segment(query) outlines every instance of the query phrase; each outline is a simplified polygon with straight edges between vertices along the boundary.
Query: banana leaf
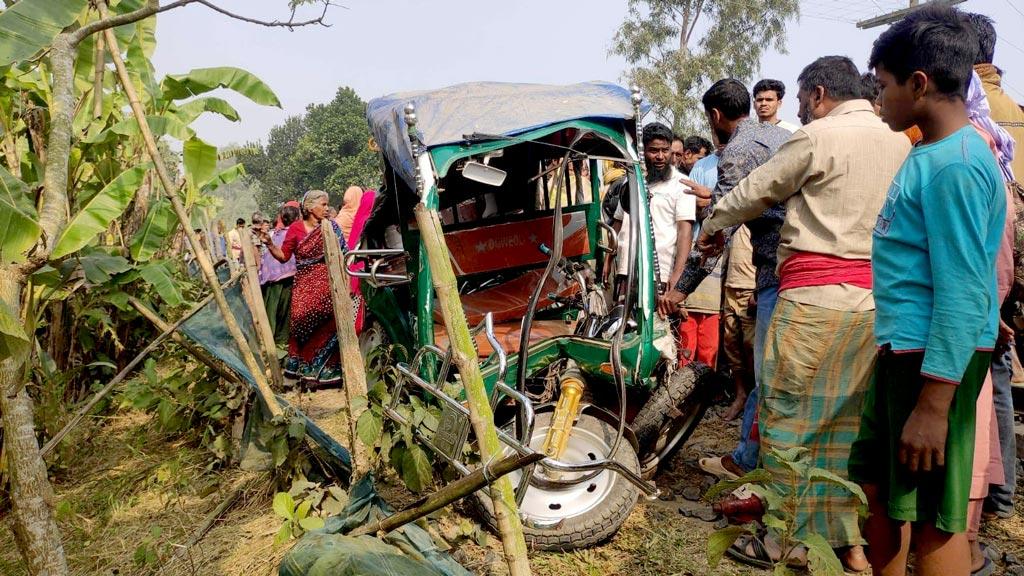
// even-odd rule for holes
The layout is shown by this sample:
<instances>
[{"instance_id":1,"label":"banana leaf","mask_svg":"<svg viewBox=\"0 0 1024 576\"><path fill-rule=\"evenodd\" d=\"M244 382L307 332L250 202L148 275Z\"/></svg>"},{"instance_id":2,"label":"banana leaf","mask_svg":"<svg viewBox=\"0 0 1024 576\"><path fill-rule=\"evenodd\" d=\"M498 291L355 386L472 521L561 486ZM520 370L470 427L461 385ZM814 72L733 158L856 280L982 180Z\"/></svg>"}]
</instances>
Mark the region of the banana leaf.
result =
<instances>
[{"instance_id":1,"label":"banana leaf","mask_svg":"<svg viewBox=\"0 0 1024 576\"><path fill-rule=\"evenodd\" d=\"M154 288L167 305L174 307L178 306L184 303L184 298L169 268L165 262L152 262L139 269L142 278Z\"/></svg>"},{"instance_id":2,"label":"banana leaf","mask_svg":"<svg viewBox=\"0 0 1024 576\"><path fill-rule=\"evenodd\" d=\"M177 227L178 221L170 202L166 199L162 199L151 206L143 225L133 238L130 248L130 252L132 259L138 262L145 262L151 259L165 243L167 238L171 236Z\"/></svg>"},{"instance_id":3,"label":"banana leaf","mask_svg":"<svg viewBox=\"0 0 1024 576\"><path fill-rule=\"evenodd\" d=\"M23 261L26 253L38 240L40 232L35 206L25 183L16 178L5 169L0 166L0 262L6 263Z\"/></svg>"},{"instance_id":4,"label":"banana leaf","mask_svg":"<svg viewBox=\"0 0 1024 576\"><path fill-rule=\"evenodd\" d=\"M171 111L184 123L189 124L204 113L208 112L218 114L231 121L235 122L239 120L240 116L236 109L229 103L221 98L213 97L201 97L179 105Z\"/></svg>"},{"instance_id":5,"label":"banana leaf","mask_svg":"<svg viewBox=\"0 0 1024 576\"><path fill-rule=\"evenodd\" d=\"M185 177L193 190L199 190L214 176L217 166L217 148L197 138L192 138L184 143L182 152Z\"/></svg>"},{"instance_id":6,"label":"banana leaf","mask_svg":"<svg viewBox=\"0 0 1024 576\"><path fill-rule=\"evenodd\" d=\"M27 59L49 46L63 29L74 22L88 5L88 0L22 0L0 13L0 66L7 66L17 61Z\"/></svg>"},{"instance_id":7,"label":"banana leaf","mask_svg":"<svg viewBox=\"0 0 1024 576\"><path fill-rule=\"evenodd\" d=\"M273 91L261 80L250 72L235 67L216 67L212 68L195 69L185 74L165 76L161 84L164 98L171 100L178 100L203 94L219 88L225 88L235 91L258 104L281 107L280 101Z\"/></svg>"},{"instance_id":8,"label":"banana leaf","mask_svg":"<svg viewBox=\"0 0 1024 576\"><path fill-rule=\"evenodd\" d=\"M124 171L95 195L91 200L74 215L59 238L51 255L52 259L58 259L81 249L94 239L99 233L107 229L111 222L120 217L130 203L142 183L145 173L149 168L149 164L137 166Z\"/></svg>"}]
</instances>

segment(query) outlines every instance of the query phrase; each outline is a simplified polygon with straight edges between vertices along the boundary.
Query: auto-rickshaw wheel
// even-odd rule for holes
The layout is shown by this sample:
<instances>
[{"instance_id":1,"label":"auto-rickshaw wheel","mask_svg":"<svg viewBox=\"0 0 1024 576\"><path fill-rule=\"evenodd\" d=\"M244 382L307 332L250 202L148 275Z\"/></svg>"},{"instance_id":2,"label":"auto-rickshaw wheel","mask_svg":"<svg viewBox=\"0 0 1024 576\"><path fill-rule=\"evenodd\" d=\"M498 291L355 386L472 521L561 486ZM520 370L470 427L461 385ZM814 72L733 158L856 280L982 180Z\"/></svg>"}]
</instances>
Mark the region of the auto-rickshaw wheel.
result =
<instances>
[{"instance_id":1,"label":"auto-rickshaw wheel","mask_svg":"<svg viewBox=\"0 0 1024 576\"><path fill-rule=\"evenodd\" d=\"M568 550L596 545L614 535L636 505L640 492L638 488L613 471L603 470L587 481L577 484L562 484L549 482L545 470L537 465L520 507L526 541L530 548L544 550ZM615 425L584 412L575 424L561 462L574 463L604 459L610 451L617 432ZM636 452L631 442L624 438L619 444L614 458L636 473L640 470ZM544 412L536 415L534 429L530 445L534 450L540 450L551 422L552 412ZM493 529L495 525L491 500L485 489L475 493L474 499L485 523ZM518 486L522 470L509 474L513 486ZM580 478L591 473L562 473L564 479Z\"/></svg>"},{"instance_id":2,"label":"auto-rickshaw wheel","mask_svg":"<svg viewBox=\"0 0 1024 576\"><path fill-rule=\"evenodd\" d=\"M704 364L694 363L674 371L661 381L631 423L642 457L643 476L648 479L655 474L659 466L670 460L672 456L686 441L700 423L709 405L708 389L711 384L712 370Z\"/></svg>"}]
</instances>

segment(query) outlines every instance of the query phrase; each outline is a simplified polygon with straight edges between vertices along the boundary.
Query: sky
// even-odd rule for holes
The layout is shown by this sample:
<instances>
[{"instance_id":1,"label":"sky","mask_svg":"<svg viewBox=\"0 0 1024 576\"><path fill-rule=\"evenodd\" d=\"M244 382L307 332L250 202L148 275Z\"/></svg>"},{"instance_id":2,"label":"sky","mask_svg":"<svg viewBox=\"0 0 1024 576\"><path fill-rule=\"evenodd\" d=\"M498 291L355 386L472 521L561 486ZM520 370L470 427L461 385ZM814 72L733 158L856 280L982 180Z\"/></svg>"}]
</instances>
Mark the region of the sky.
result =
<instances>
[{"instance_id":1,"label":"sky","mask_svg":"<svg viewBox=\"0 0 1024 576\"><path fill-rule=\"evenodd\" d=\"M154 62L160 76L211 66L237 66L256 74L274 90L283 104L281 108L258 106L231 92L218 93L237 107L242 121L233 123L214 115L206 114L194 124L200 137L218 145L266 140L270 129L290 116L302 114L308 104L329 102L339 87L350 86L365 100L399 91L435 88L463 82L483 80L564 84L601 79L622 83L626 65L620 57L608 55L612 39L627 10L627 0L335 0L326 17L330 27L268 28L231 20L198 4L159 14ZM796 79L803 67L819 56L837 54L850 56L859 67L864 67L874 38L885 28L858 30L855 20L906 4L903 0L801 0L802 17L787 28L787 55L768 50L761 61L761 76L780 79L789 87L780 116L796 124ZM1024 40L1016 33L1024 27L1024 0L968 0L959 7L993 17L999 36L994 62L1005 70L1004 86L1012 97L1024 102ZM288 19L287 0L215 0L219 6L254 18ZM296 19L318 16L320 11L305 10Z\"/></svg>"}]
</instances>

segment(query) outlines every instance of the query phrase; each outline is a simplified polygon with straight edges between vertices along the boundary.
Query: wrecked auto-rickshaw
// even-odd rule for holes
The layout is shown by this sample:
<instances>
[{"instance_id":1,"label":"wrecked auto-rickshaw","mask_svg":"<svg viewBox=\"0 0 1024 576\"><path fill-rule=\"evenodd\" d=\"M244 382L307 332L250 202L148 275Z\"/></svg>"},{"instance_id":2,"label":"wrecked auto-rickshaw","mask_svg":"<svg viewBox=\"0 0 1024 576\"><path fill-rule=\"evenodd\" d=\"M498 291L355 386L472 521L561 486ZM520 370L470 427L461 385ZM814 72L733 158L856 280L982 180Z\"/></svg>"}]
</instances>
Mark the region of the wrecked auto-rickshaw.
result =
<instances>
[{"instance_id":1,"label":"wrecked auto-rickshaw","mask_svg":"<svg viewBox=\"0 0 1024 576\"><path fill-rule=\"evenodd\" d=\"M445 327L436 306L429 265L411 211L418 202L438 210L466 318L475 335L477 351L506 453L541 450L547 458L511 475L529 544L540 549L569 549L596 544L616 533L642 494L653 498L658 492L649 478L690 435L709 405L708 367L697 364L678 369L670 326L656 314L656 261L637 135L640 95L606 82L558 86L472 82L433 91L396 94L370 101L366 116L383 157L385 183L362 244L349 253L349 263L360 261L368 306L364 346L390 341L416 352L409 363L398 364L404 390L441 400L444 407L437 430L419 437L437 456L465 475L476 465L462 461L463 447L471 440L467 415L458 398L443 393L451 358ZM602 216L601 167L614 163L625 168L634 223L621 246ZM631 262L621 295L613 300L600 280L608 253ZM484 519L493 525L490 499L476 498Z\"/></svg>"}]
</instances>

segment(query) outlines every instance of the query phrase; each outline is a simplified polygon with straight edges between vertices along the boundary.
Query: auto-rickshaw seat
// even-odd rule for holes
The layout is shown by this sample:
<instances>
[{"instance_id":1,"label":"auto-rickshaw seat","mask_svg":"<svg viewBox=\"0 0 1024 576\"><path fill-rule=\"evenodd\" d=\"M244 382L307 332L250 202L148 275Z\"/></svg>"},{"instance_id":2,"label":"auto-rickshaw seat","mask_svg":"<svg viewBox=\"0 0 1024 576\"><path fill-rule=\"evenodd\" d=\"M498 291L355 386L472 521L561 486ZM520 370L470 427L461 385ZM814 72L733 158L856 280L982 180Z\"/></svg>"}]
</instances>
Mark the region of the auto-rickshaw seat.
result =
<instances>
[{"instance_id":1,"label":"auto-rickshaw seat","mask_svg":"<svg viewBox=\"0 0 1024 576\"><path fill-rule=\"evenodd\" d=\"M538 269L529 271L513 280L469 294L460 296L469 325L478 325L489 311L493 319L496 324L513 321L518 322L526 312L530 298L544 271ZM546 282L538 304L539 309L553 304L548 296L551 292L563 298L578 292L577 284L571 282L562 287L553 279L549 278ZM440 310L435 307L434 314L435 322L439 323L443 321Z\"/></svg>"},{"instance_id":2,"label":"auto-rickshaw seat","mask_svg":"<svg viewBox=\"0 0 1024 576\"><path fill-rule=\"evenodd\" d=\"M547 262L548 257L540 248L542 244L550 248L553 244L552 235L553 214L517 221L498 223L457 230L445 231L445 238L457 277L502 270L542 265ZM566 257L578 257L590 254L590 238L586 212L578 210L562 214L564 237L562 255Z\"/></svg>"},{"instance_id":3,"label":"auto-rickshaw seat","mask_svg":"<svg viewBox=\"0 0 1024 576\"><path fill-rule=\"evenodd\" d=\"M539 217L445 232L445 238L457 277L541 265L547 262L548 256L540 249L541 245L552 246L553 213ZM529 299L542 275L542 269L528 271L514 279L460 296L469 323L476 326L489 311L495 323L519 321L527 310ZM562 254L567 257L586 256L590 251L590 237L586 211L577 210L562 214L564 230ZM567 297L579 289L572 281L561 287L555 280L549 279L542 290L539 308L549 306L552 302L547 297L549 293ZM435 322L443 321L439 309L434 309Z\"/></svg>"},{"instance_id":4,"label":"auto-rickshaw seat","mask_svg":"<svg viewBox=\"0 0 1024 576\"><path fill-rule=\"evenodd\" d=\"M542 340L553 337L571 335L574 329L574 323L568 324L561 320L533 320L530 335L530 346ZM495 324L494 329L494 334L506 353L510 355L518 353L520 346L520 325L517 321L503 324ZM494 352L484 333L479 333L475 338L479 358L483 359L488 357ZM444 324L435 323L434 328L434 341L441 349L445 349L450 345Z\"/></svg>"}]
</instances>

